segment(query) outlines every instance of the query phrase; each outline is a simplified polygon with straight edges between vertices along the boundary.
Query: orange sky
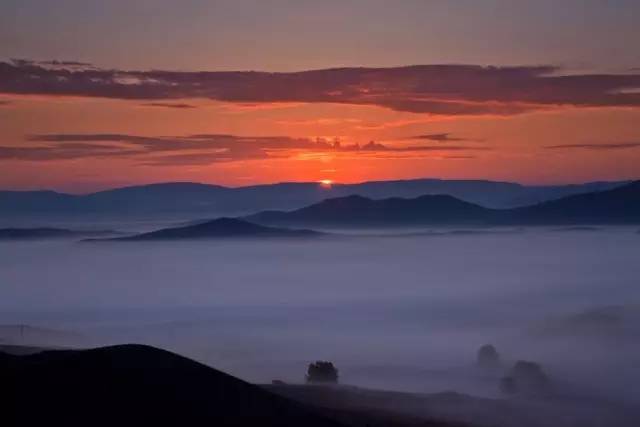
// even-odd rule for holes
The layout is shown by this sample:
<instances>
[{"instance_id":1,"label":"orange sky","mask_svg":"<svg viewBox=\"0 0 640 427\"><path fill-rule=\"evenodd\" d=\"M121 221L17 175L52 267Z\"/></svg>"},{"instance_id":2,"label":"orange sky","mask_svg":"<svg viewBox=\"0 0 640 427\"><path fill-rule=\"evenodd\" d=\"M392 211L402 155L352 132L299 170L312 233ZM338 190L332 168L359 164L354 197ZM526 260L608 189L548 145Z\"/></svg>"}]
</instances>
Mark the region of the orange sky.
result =
<instances>
[{"instance_id":1,"label":"orange sky","mask_svg":"<svg viewBox=\"0 0 640 427\"><path fill-rule=\"evenodd\" d=\"M332 181L343 182L431 177L484 179L546 184L640 178L640 55L629 43L640 38L640 1L603 2L599 0L480 1L441 1L329 0L320 2L235 0L200 1L104 0L8 0L0 6L0 189L54 189L71 192L87 192L119 186L168 181L194 181L234 186L287 181Z\"/></svg>"},{"instance_id":2,"label":"orange sky","mask_svg":"<svg viewBox=\"0 0 640 427\"><path fill-rule=\"evenodd\" d=\"M595 180L631 179L639 177L640 148L590 149L546 149L548 145L593 143L598 144L622 143L640 140L636 124L640 121L640 110L622 108L558 109L506 117L435 117L423 114L397 112L378 107L328 104L272 104L256 107L211 101L188 100L195 108L183 109L141 106L140 102L84 98L22 97L11 96L11 103L0 110L3 143L12 146L39 145L25 140L25 136L36 134L89 133L127 134L145 136L177 136L195 134L230 134L243 136L284 135L293 137L339 139L342 144L365 144L371 140L389 145L406 146L415 144L406 138L417 135L448 133L450 138L462 138L464 142L441 141L428 144L441 146L441 150L425 152L375 153L303 150L285 151L272 158L187 165L144 165L144 156L116 158L85 158L65 160L1 160L0 187L16 189L51 188L79 192L130 184L169 181L196 181L235 186L282 181L313 181L328 179L340 182L427 177L456 178L477 178L535 183L562 183ZM451 145L467 147L462 150L448 150Z\"/></svg>"}]
</instances>

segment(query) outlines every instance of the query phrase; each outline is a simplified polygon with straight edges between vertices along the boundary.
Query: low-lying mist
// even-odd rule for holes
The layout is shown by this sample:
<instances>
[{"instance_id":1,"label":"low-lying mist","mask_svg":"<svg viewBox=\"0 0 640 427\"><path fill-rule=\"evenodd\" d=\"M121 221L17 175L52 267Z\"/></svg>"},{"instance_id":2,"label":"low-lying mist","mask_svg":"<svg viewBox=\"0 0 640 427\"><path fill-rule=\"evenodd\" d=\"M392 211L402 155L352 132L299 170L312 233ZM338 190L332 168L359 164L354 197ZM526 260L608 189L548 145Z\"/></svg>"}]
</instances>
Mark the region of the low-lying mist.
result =
<instances>
[{"instance_id":1,"label":"low-lying mist","mask_svg":"<svg viewBox=\"0 0 640 427\"><path fill-rule=\"evenodd\" d=\"M473 371L477 348L488 343L494 344L507 368L520 359L538 362L563 392L640 404L638 361L640 357L640 322L640 267L640 235L627 228L587 230L525 229L517 232L449 233L399 237L350 237L287 241L239 241L80 243L72 241L0 242L0 322L74 333L68 344L82 346L129 342L149 343L179 352L252 382L303 382L306 364L316 360L332 360L340 371L340 382L367 387L418 392L456 391L487 397L500 397L497 379ZM46 344L46 331L31 341L29 329L13 340L25 344Z\"/></svg>"}]
</instances>

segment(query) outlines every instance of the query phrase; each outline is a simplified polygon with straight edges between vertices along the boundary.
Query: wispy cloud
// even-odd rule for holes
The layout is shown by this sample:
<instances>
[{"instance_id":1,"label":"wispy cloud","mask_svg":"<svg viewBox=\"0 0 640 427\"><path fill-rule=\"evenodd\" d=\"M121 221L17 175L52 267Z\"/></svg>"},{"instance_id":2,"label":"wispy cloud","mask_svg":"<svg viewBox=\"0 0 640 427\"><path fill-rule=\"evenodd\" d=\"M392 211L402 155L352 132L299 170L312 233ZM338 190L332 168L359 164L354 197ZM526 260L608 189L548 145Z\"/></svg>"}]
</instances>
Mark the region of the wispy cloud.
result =
<instances>
[{"instance_id":1,"label":"wispy cloud","mask_svg":"<svg viewBox=\"0 0 640 427\"><path fill-rule=\"evenodd\" d=\"M469 155L458 155L460 156L453 155L450 155L446 156L442 156L443 159L458 160L464 160L473 159L477 158L477 156Z\"/></svg>"},{"instance_id":2,"label":"wispy cloud","mask_svg":"<svg viewBox=\"0 0 640 427\"><path fill-rule=\"evenodd\" d=\"M450 133L436 133L434 134L428 134L416 135L408 137L405 139L418 140L427 140L437 142L481 142L484 140L468 138L455 137Z\"/></svg>"},{"instance_id":3,"label":"wispy cloud","mask_svg":"<svg viewBox=\"0 0 640 427\"><path fill-rule=\"evenodd\" d=\"M545 149L560 150L574 150L572 149L585 150L603 151L614 150L622 150L627 149L640 148L640 142L627 142L623 143L587 143L571 144L549 145L544 147Z\"/></svg>"},{"instance_id":4,"label":"wispy cloud","mask_svg":"<svg viewBox=\"0 0 640 427\"><path fill-rule=\"evenodd\" d=\"M335 103L378 106L398 111L442 115L510 115L562 106L585 107L640 107L640 94L628 89L640 87L640 74L581 74L561 75L562 70L552 66L490 67L471 65L423 65L389 68L340 68L287 73L247 72L185 72L156 70L135 71L94 68L87 64L75 65L20 60L0 63L0 93L98 97L159 102L183 99L209 99L257 107L281 103Z\"/></svg>"},{"instance_id":5,"label":"wispy cloud","mask_svg":"<svg viewBox=\"0 0 640 427\"><path fill-rule=\"evenodd\" d=\"M218 134L198 134L182 136L145 136L122 134L44 134L28 136L29 146L0 146L0 159L39 161L64 160L90 158L126 158L148 165L199 165L247 160L258 160L290 158L327 154L349 154L382 158L415 157L422 156L426 153L435 152L442 156L449 152L463 152L486 151L492 148L484 146L450 145L389 145L371 141L365 144L345 144L337 140L298 138L283 136L260 136L256 137Z\"/></svg>"},{"instance_id":6,"label":"wispy cloud","mask_svg":"<svg viewBox=\"0 0 640 427\"><path fill-rule=\"evenodd\" d=\"M317 126L327 125L348 124L362 123L362 119L348 118L318 118L316 119L287 120L282 120L276 121L276 124L282 125L293 126Z\"/></svg>"},{"instance_id":7,"label":"wispy cloud","mask_svg":"<svg viewBox=\"0 0 640 427\"><path fill-rule=\"evenodd\" d=\"M168 108L171 109L193 109L198 108L195 106L190 104L182 103L170 103L152 102L154 103L149 103L141 104L141 106L148 107Z\"/></svg>"}]
</instances>

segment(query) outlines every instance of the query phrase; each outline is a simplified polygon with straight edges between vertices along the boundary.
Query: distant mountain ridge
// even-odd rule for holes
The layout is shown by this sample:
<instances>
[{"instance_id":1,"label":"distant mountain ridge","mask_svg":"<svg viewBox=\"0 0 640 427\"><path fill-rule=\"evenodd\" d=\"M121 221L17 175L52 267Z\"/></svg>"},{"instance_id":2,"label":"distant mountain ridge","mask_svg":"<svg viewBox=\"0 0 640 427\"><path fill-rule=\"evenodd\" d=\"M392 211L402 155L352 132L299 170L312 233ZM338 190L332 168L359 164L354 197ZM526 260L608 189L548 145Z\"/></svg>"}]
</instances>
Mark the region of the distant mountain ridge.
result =
<instances>
[{"instance_id":1,"label":"distant mountain ridge","mask_svg":"<svg viewBox=\"0 0 640 427\"><path fill-rule=\"evenodd\" d=\"M459 200L449 195L427 195L412 199L392 198L380 200L374 200L358 196L331 199L303 208L287 212L279 211L266 211L245 217L249 221L261 224L285 226L369 227L432 225L533 225L636 224L640 223L640 180L614 189L571 196L526 207L511 209L491 209Z\"/></svg>"},{"instance_id":2,"label":"distant mountain ridge","mask_svg":"<svg viewBox=\"0 0 640 427\"><path fill-rule=\"evenodd\" d=\"M640 224L640 181L636 181L626 185L605 191L593 192L569 196L561 199L545 202L531 206L513 209L511 211L514 218L522 223L582 224Z\"/></svg>"},{"instance_id":3,"label":"distant mountain ridge","mask_svg":"<svg viewBox=\"0 0 640 427\"><path fill-rule=\"evenodd\" d=\"M526 186L514 183L474 180L417 179L400 181L378 181L353 184L336 184L325 186L315 183L283 183L232 188L214 185L184 182L154 184L113 189L85 195L74 195L48 191L0 191L0 217L17 216L47 216L136 215L148 217L166 214L181 214L192 217L237 216L265 210L286 210L300 208L326 199L354 195L377 199L393 197L412 198L430 194L446 194L468 202L491 208L506 208L523 206L559 198L569 195L611 189L628 182L599 182L571 185L549 186Z\"/></svg>"},{"instance_id":4,"label":"distant mountain ridge","mask_svg":"<svg viewBox=\"0 0 640 427\"><path fill-rule=\"evenodd\" d=\"M401 225L405 226L429 224L483 224L492 219L493 210L460 200L448 195L425 195L414 199L392 198L380 200L374 200L360 196L350 196L339 198L329 199L307 207L290 212L267 211L246 217L248 221L265 224L282 225L304 224L310 226L347 226L376 227L388 225Z\"/></svg>"}]
</instances>

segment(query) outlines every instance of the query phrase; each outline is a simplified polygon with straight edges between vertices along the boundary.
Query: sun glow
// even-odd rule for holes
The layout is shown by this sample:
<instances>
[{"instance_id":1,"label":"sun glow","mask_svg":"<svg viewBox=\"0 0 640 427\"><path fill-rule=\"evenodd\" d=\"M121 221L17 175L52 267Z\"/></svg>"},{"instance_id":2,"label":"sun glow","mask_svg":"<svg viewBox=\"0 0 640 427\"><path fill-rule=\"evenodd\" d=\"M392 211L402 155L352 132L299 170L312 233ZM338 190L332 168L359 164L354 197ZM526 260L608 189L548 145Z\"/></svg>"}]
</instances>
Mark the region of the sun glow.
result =
<instances>
[{"instance_id":1,"label":"sun glow","mask_svg":"<svg viewBox=\"0 0 640 427\"><path fill-rule=\"evenodd\" d=\"M329 188L332 186L333 182L332 180L328 179L324 179L319 181L322 187Z\"/></svg>"}]
</instances>

